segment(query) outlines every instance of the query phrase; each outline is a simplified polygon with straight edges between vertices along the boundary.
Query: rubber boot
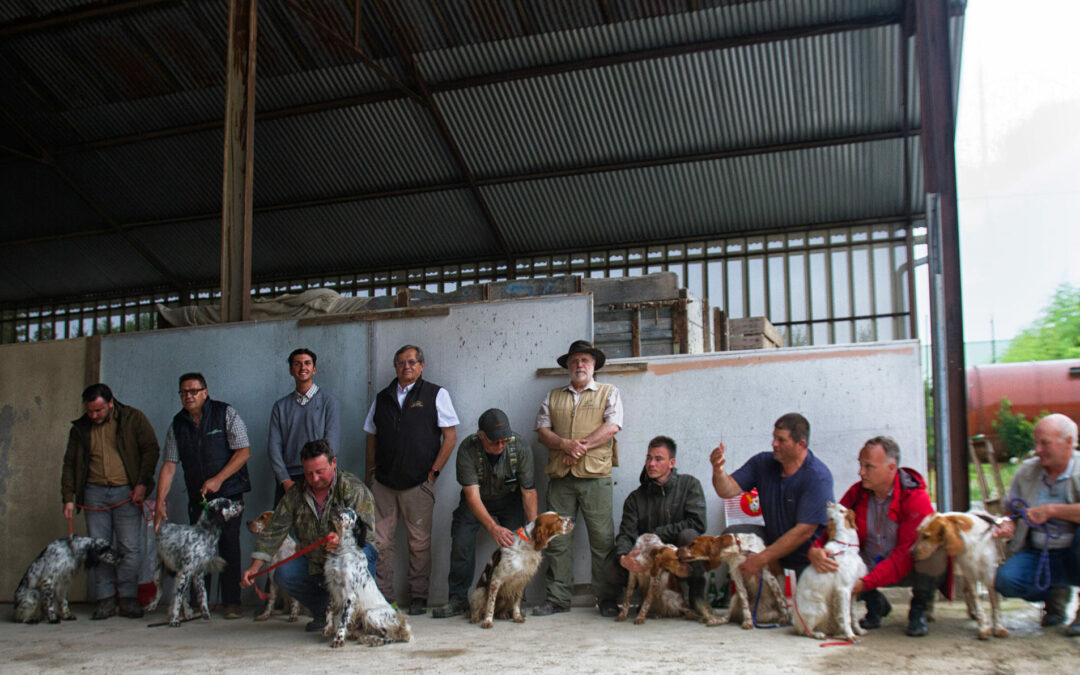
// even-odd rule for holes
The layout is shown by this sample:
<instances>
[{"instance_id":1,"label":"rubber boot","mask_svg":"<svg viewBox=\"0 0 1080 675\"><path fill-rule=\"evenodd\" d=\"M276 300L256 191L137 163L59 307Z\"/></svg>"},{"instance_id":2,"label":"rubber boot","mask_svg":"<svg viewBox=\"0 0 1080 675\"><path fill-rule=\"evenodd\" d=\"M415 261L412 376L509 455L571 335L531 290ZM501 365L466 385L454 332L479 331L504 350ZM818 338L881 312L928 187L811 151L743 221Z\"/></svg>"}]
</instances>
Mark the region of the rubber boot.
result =
<instances>
[{"instance_id":1,"label":"rubber boot","mask_svg":"<svg viewBox=\"0 0 1080 675\"><path fill-rule=\"evenodd\" d=\"M888 616L891 611L891 605L883 594L879 590L875 589L869 591L865 591L859 594L859 600L865 601L867 612L865 617L859 620L859 625L866 630L875 629L880 627L882 619Z\"/></svg>"},{"instance_id":2,"label":"rubber boot","mask_svg":"<svg viewBox=\"0 0 1080 675\"><path fill-rule=\"evenodd\" d=\"M1051 587L1044 604L1044 611L1041 622L1042 627L1051 627L1060 625L1066 622L1066 609L1071 597L1070 587Z\"/></svg>"},{"instance_id":3,"label":"rubber boot","mask_svg":"<svg viewBox=\"0 0 1080 675\"><path fill-rule=\"evenodd\" d=\"M939 587L944 580L944 576L932 576L915 573L912 591L912 597L909 609L908 623L906 634L913 637L922 637L928 633L926 614L932 609L934 597Z\"/></svg>"}]
</instances>

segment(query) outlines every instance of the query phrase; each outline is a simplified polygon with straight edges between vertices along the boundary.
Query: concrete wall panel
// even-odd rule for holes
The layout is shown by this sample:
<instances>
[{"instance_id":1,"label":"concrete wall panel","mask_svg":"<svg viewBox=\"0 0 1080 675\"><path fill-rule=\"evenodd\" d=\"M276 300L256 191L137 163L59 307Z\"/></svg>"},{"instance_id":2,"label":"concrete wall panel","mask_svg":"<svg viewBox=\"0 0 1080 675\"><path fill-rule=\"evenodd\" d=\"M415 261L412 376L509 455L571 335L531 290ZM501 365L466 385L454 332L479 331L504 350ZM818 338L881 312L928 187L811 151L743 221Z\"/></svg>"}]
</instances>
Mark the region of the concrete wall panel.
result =
<instances>
[{"instance_id":1,"label":"concrete wall panel","mask_svg":"<svg viewBox=\"0 0 1080 675\"><path fill-rule=\"evenodd\" d=\"M0 380L0 538L8 552L0 572L0 598L9 602L28 565L49 542L68 533L68 526L62 515L60 476L71 421L82 414L80 394L83 390L87 339L0 346L0 355L6 372ZM85 584L76 579L69 596L73 601L85 598ZM81 516L75 518L76 533L85 534Z\"/></svg>"}]
</instances>

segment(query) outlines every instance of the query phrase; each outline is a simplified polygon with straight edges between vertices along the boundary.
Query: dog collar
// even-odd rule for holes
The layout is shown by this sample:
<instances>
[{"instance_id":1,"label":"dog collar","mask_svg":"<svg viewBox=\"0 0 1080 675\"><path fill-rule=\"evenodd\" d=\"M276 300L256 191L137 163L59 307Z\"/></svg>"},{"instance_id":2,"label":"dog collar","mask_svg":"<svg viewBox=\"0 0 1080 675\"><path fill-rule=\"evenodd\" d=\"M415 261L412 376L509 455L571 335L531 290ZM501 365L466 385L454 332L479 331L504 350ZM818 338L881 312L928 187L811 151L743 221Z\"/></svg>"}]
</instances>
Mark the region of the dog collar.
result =
<instances>
[{"instance_id":1,"label":"dog collar","mask_svg":"<svg viewBox=\"0 0 1080 675\"><path fill-rule=\"evenodd\" d=\"M530 538L526 535L524 527L520 527L517 531L516 534L520 537L527 542L531 542Z\"/></svg>"}]
</instances>

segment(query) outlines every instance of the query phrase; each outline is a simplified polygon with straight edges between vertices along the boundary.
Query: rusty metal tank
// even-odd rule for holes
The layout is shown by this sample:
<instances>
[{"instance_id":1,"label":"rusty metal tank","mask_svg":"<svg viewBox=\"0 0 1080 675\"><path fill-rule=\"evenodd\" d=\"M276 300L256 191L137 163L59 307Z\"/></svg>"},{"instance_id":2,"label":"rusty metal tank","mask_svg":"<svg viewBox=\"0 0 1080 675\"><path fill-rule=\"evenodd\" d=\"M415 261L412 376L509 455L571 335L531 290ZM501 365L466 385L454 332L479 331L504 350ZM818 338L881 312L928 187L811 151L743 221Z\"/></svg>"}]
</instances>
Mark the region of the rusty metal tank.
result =
<instances>
[{"instance_id":1,"label":"rusty metal tank","mask_svg":"<svg viewBox=\"0 0 1080 675\"><path fill-rule=\"evenodd\" d=\"M1080 359L1065 360L1041 361L973 366L967 369L968 430L971 435L980 434L993 435L992 424L1004 396L1013 404L1013 413L1022 413L1031 420L1045 411L1063 413L1080 423Z\"/></svg>"}]
</instances>

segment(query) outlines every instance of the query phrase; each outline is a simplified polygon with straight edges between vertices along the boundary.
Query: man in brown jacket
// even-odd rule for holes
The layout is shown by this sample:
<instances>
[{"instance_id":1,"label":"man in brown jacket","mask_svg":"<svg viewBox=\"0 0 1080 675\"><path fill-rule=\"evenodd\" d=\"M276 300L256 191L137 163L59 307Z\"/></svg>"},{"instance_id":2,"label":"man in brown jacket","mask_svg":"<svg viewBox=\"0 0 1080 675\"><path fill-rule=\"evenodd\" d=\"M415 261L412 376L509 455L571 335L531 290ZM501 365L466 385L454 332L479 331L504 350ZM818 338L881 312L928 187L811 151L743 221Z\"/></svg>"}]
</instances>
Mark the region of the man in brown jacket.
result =
<instances>
[{"instance_id":1,"label":"man in brown jacket","mask_svg":"<svg viewBox=\"0 0 1080 675\"><path fill-rule=\"evenodd\" d=\"M88 536L112 540L115 531L118 550L123 558L117 566L101 564L92 571L91 600L99 601L91 619L104 619L118 612L115 596L119 595L119 613L132 618L143 617L143 612L137 601L138 572L141 553L139 546L139 529L142 524L141 506L145 498L153 489L159 448L153 428L143 412L115 400L109 387L99 383L90 386L81 394L86 414L73 421L63 465L62 484L63 515L70 520L77 509L85 507Z\"/></svg>"}]
</instances>

